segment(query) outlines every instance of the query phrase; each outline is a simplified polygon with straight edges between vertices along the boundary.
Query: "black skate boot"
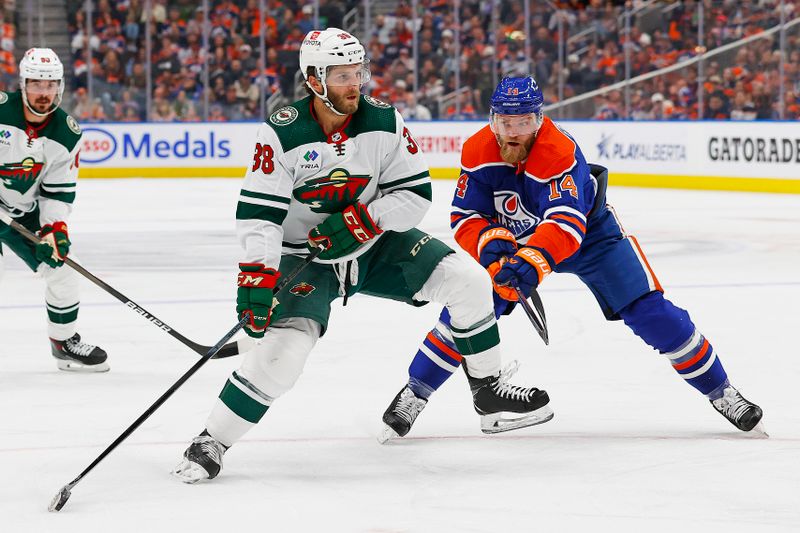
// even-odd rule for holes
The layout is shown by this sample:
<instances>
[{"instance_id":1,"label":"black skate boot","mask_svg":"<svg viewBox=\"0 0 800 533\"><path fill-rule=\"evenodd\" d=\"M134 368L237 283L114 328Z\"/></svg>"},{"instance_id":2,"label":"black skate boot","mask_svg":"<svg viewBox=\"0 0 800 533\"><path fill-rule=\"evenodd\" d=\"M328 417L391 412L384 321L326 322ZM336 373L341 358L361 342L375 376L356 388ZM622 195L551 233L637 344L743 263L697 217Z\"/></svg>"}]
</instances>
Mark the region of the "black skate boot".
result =
<instances>
[{"instance_id":1,"label":"black skate boot","mask_svg":"<svg viewBox=\"0 0 800 533\"><path fill-rule=\"evenodd\" d=\"M109 366L107 362L107 353L99 347L82 342L79 334L75 333L71 338L62 341L51 338L51 352L57 361L58 368L65 371L86 372L105 372L109 370Z\"/></svg>"},{"instance_id":2,"label":"black skate boot","mask_svg":"<svg viewBox=\"0 0 800 533\"><path fill-rule=\"evenodd\" d=\"M405 436L410 430L414 422L427 403L427 400L416 396L412 390L406 385L396 396L385 412L382 419L386 425L381 433L378 437L378 441L382 444L384 444L393 438Z\"/></svg>"},{"instance_id":3,"label":"black skate boot","mask_svg":"<svg viewBox=\"0 0 800 533\"><path fill-rule=\"evenodd\" d=\"M712 406L721 414L735 426L742 431L748 432L754 429L761 433L766 434L760 422L763 415L762 409L757 405L747 400L741 395L737 389L730 385L726 385L720 398L711 401Z\"/></svg>"},{"instance_id":4,"label":"black skate boot","mask_svg":"<svg viewBox=\"0 0 800 533\"><path fill-rule=\"evenodd\" d=\"M227 448L209 435L206 430L195 438L184 453L183 459L171 473L185 483L195 483L201 480L215 478L221 470L223 456Z\"/></svg>"},{"instance_id":5,"label":"black skate boot","mask_svg":"<svg viewBox=\"0 0 800 533\"><path fill-rule=\"evenodd\" d=\"M488 434L503 432L544 423L552 419L554 415L553 411L548 407L549 397L546 391L533 387L522 387L508 383L508 379L516 372L519 366L518 361L514 361L496 376L481 378L471 377L465 365L465 370L473 396L474 408L481 417L481 431Z\"/></svg>"}]
</instances>

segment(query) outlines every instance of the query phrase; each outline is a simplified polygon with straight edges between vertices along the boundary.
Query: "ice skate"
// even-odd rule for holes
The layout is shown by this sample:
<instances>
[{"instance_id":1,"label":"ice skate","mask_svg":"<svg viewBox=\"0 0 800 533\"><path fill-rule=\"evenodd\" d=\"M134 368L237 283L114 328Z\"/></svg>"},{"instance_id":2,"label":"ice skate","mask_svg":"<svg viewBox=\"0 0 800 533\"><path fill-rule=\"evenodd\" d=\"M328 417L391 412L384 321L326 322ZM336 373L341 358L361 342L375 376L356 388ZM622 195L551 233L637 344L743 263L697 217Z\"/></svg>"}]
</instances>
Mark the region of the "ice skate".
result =
<instances>
[{"instance_id":1,"label":"ice skate","mask_svg":"<svg viewBox=\"0 0 800 533\"><path fill-rule=\"evenodd\" d=\"M503 432L544 423L554 418L554 412L548 407L549 397L546 391L533 387L522 387L508 383L508 379L517 371L519 364L515 360L501 371L499 375L482 378L474 378L467 373L468 380L473 396L474 408L481 417L481 431L488 434Z\"/></svg>"},{"instance_id":2,"label":"ice skate","mask_svg":"<svg viewBox=\"0 0 800 533\"><path fill-rule=\"evenodd\" d=\"M384 428L378 437L379 443L384 444L393 438L405 436L410 430L414 422L427 403L426 399L417 397L409 387L405 386L396 396L383 415Z\"/></svg>"},{"instance_id":3,"label":"ice skate","mask_svg":"<svg viewBox=\"0 0 800 533\"><path fill-rule=\"evenodd\" d=\"M747 432L752 431L768 436L761 422L763 414L762 409L757 405L745 399L737 389L732 386L728 385L723 389L723 395L719 398L711 401L712 406L721 414L735 426L742 431Z\"/></svg>"},{"instance_id":4,"label":"ice skate","mask_svg":"<svg viewBox=\"0 0 800 533\"><path fill-rule=\"evenodd\" d=\"M172 474L183 482L192 484L202 480L215 478L222 469L222 458L226 450L224 446L205 432L195 437L184 453L183 460L173 469Z\"/></svg>"},{"instance_id":5,"label":"ice skate","mask_svg":"<svg viewBox=\"0 0 800 533\"><path fill-rule=\"evenodd\" d=\"M107 362L107 353L99 347L81 341L80 335L76 333L68 339L60 341L51 338L51 354L56 358L58 367L61 370L79 372L106 372L110 368Z\"/></svg>"}]
</instances>

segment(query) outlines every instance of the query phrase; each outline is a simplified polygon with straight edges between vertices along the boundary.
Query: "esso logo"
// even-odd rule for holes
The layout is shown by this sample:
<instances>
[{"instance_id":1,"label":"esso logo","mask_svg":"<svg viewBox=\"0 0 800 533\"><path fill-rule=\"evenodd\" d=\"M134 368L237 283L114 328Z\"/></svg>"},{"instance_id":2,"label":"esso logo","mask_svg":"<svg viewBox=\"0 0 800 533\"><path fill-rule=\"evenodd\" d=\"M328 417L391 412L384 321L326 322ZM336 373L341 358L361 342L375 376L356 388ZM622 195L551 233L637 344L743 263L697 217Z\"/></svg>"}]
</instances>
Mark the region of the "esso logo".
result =
<instances>
[{"instance_id":1,"label":"esso logo","mask_svg":"<svg viewBox=\"0 0 800 533\"><path fill-rule=\"evenodd\" d=\"M117 142L114 136L104 129L90 127L83 129L83 134L81 142L81 163L99 163L104 161L113 156L117 149Z\"/></svg>"}]
</instances>

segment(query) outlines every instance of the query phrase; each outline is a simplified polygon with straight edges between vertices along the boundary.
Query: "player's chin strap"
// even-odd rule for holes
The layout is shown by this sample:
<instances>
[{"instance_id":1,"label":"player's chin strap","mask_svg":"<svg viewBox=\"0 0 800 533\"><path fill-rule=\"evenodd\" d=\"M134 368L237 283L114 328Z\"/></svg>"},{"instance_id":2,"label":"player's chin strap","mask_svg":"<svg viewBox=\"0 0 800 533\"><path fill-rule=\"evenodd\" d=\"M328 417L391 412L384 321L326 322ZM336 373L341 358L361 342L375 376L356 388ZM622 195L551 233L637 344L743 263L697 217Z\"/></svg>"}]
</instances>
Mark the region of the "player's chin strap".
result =
<instances>
[{"instance_id":1,"label":"player's chin strap","mask_svg":"<svg viewBox=\"0 0 800 533\"><path fill-rule=\"evenodd\" d=\"M320 83L323 88L323 93L321 94L316 91L310 84L307 80L306 84L313 94L319 98L324 104L330 110L337 115L342 116L348 116L344 113L342 113L336 109L332 102L329 99L327 95L327 86L323 79L320 79Z\"/></svg>"},{"instance_id":2,"label":"player's chin strap","mask_svg":"<svg viewBox=\"0 0 800 533\"><path fill-rule=\"evenodd\" d=\"M44 113L41 113L35 110L30 104L27 97L26 90L27 78L22 86L21 84L21 93L23 101L28 111L29 111L36 116L42 118L46 117L56 111L62 102L63 98L63 80L60 80L59 90L55 97L50 109Z\"/></svg>"}]
</instances>

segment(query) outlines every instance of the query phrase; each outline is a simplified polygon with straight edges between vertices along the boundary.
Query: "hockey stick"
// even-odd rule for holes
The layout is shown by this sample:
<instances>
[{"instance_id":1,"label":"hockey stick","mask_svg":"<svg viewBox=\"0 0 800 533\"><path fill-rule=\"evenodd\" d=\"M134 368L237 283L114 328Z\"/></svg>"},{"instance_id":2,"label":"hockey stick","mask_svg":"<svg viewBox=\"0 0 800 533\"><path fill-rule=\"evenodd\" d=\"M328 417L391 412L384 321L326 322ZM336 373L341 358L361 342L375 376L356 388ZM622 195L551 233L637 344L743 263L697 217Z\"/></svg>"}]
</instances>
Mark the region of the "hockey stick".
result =
<instances>
[{"instance_id":1,"label":"hockey stick","mask_svg":"<svg viewBox=\"0 0 800 533\"><path fill-rule=\"evenodd\" d=\"M185 373L119 436L85 469L73 480L59 490L50 503L48 510L52 512L60 511L71 496L71 490L99 463L130 435L146 420L179 388L196 372L218 352L222 349L223 345L241 329L249 318L244 315L240 320L228 333ZM300 264L280 281L273 291L275 297L304 270L325 248L321 247L316 249Z\"/></svg>"},{"instance_id":2,"label":"hockey stick","mask_svg":"<svg viewBox=\"0 0 800 533\"><path fill-rule=\"evenodd\" d=\"M519 288L515 284L514 289L518 297L520 303L534 328L546 345L549 345L549 335L547 327L546 317L541 299L536 290L532 288L530 298L534 306L531 306L527 299Z\"/></svg>"},{"instance_id":3,"label":"hockey stick","mask_svg":"<svg viewBox=\"0 0 800 533\"><path fill-rule=\"evenodd\" d=\"M212 348L192 341L173 329L164 322L132 300L94 275L79 264L68 257L63 260L70 267L102 289L113 296L146 320L176 339L199 355L204 356ZM38 244L42 241L32 232L17 222L5 212L0 209L0 221L8 225L34 244ZM245 350L240 350L238 342L231 342L220 349L214 358L218 359L237 355Z\"/></svg>"}]
</instances>

